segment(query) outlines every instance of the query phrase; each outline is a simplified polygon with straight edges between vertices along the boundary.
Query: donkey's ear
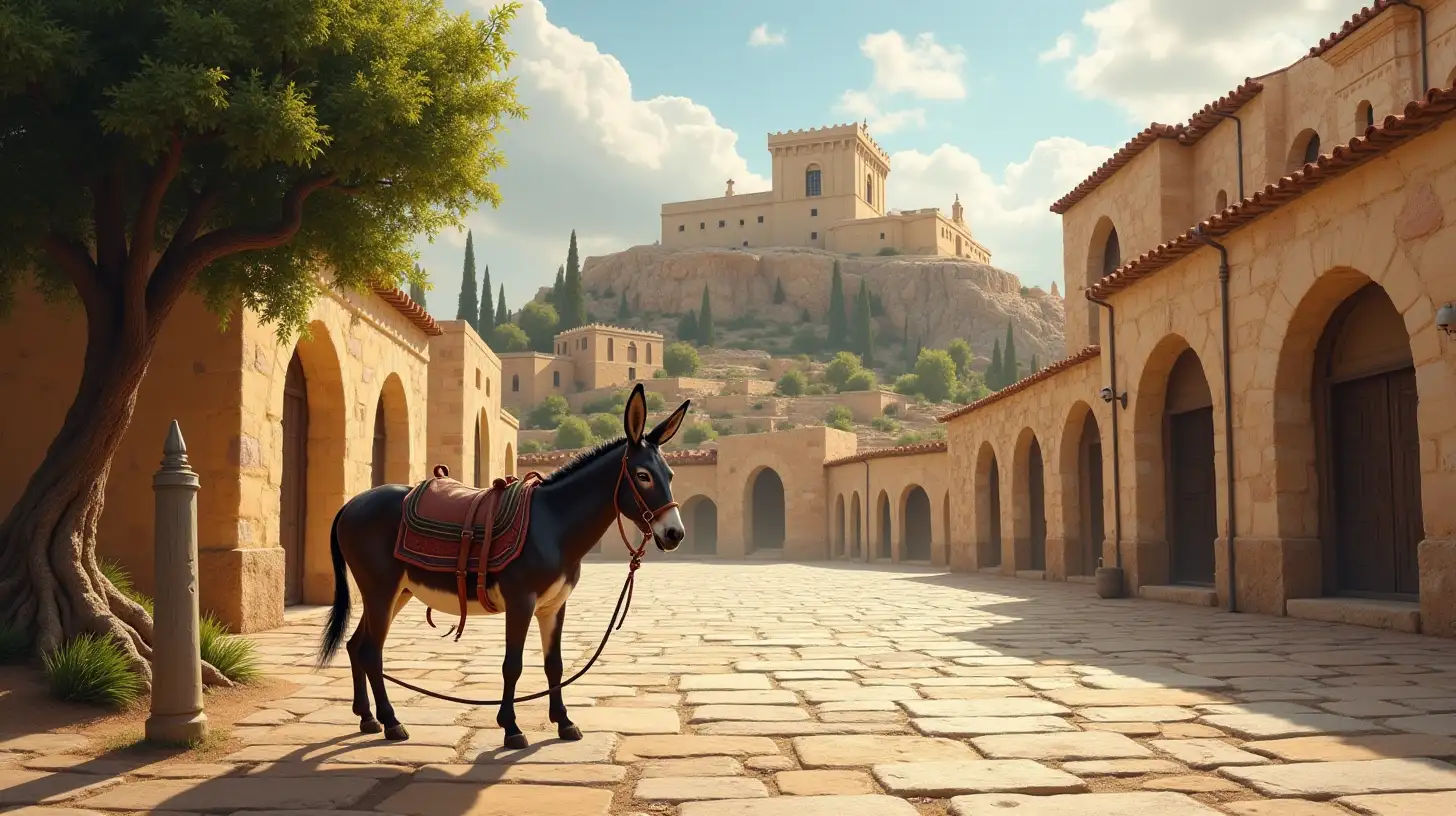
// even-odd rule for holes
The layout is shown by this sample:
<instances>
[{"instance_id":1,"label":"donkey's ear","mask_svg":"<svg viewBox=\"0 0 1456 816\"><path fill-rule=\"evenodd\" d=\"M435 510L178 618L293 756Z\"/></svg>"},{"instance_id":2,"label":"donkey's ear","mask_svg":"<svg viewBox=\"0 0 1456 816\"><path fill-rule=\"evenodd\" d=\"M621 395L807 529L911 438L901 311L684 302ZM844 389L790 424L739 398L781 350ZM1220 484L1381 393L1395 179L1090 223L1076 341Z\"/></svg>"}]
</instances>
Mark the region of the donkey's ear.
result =
<instances>
[{"instance_id":1,"label":"donkey's ear","mask_svg":"<svg viewBox=\"0 0 1456 816\"><path fill-rule=\"evenodd\" d=\"M646 437L648 442L658 446L664 445L672 439L681 427L690 405L691 400L685 400L673 413L651 431Z\"/></svg>"},{"instance_id":2,"label":"donkey's ear","mask_svg":"<svg viewBox=\"0 0 1456 816\"><path fill-rule=\"evenodd\" d=\"M647 407L643 385L639 382L633 389L626 403L624 414L624 426L626 438L631 445L640 445L642 440L647 416Z\"/></svg>"}]
</instances>

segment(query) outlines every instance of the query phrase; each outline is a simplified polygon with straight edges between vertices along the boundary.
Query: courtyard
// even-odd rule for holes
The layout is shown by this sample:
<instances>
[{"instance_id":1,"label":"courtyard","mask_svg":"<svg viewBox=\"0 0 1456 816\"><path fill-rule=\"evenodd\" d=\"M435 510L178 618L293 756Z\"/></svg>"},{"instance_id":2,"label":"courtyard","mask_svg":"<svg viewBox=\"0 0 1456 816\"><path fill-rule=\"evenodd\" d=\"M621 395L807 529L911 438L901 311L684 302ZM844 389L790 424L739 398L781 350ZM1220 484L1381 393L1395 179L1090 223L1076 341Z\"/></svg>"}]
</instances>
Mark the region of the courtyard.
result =
<instances>
[{"instance_id":1,"label":"courtyard","mask_svg":"<svg viewBox=\"0 0 1456 816\"><path fill-rule=\"evenodd\" d=\"M133 813L354 813L567 816L678 814L685 816L895 816L902 814L1057 816L1339 816L1432 816L1456 813L1456 690L1456 641L1393 632L1141 600L1098 600L1088 585L863 565L686 561L653 551L640 573L629 618L590 673L566 691L572 717L588 734L577 744L555 740L542 700L516 707L532 747L503 752L494 707L472 709L389 688L412 739L393 744L356 732L346 660L312 668L324 610L294 607L284 627L256 635L270 677L288 681L289 692L236 719L225 752L201 762L133 762L65 731L0 739L0 805L38 816ZM411 603L397 620L386 649L386 670L442 692L489 699L499 688L503 620L474 618L458 644L425 624L423 607ZM568 677L596 648L625 574L624 564L588 562L566 623ZM532 636L520 693L545 687Z\"/></svg>"}]
</instances>

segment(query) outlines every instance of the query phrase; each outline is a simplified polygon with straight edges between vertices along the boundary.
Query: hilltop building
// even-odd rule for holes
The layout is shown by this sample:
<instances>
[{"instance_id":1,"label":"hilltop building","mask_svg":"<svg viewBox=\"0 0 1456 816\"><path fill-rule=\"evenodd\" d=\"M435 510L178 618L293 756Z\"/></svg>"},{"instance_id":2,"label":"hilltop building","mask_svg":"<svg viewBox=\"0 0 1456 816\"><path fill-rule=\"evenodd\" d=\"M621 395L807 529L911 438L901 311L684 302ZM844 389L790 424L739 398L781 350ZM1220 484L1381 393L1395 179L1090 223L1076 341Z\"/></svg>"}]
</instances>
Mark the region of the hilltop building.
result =
<instances>
[{"instance_id":1,"label":"hilltop building","mask_svg":"<svg viewBox=\"0 0 1456 816\"><path fill-rule=\"evenodd\" d=\"M565 395L579 391L628 385L639 379L650 379L661 366L664 341L662 334L595 323L556 334L553 353L516 352L500 354L503 384L502 405L511 410L527 410L550 394Z\"/></svg>"},{"instance_id":2,"label":"hilltop building","mask_svg":"<svg viewBox=\"0 0 1456 816\"><path fill-rule=\"evenodd\" d=\"M722 197L662 204L662 246L674 249L696 248L811 247L843 254L897 253L961 257L989 264L991 253L974 239L958 196L952 205L950 218L934 207L911 210L887 210L886 185L890 170L889 156L869 135L865 124L850 124L770 134L767 140L772 159L772 190L738 195L730 178Z\"/></svg>"}]
</instances>

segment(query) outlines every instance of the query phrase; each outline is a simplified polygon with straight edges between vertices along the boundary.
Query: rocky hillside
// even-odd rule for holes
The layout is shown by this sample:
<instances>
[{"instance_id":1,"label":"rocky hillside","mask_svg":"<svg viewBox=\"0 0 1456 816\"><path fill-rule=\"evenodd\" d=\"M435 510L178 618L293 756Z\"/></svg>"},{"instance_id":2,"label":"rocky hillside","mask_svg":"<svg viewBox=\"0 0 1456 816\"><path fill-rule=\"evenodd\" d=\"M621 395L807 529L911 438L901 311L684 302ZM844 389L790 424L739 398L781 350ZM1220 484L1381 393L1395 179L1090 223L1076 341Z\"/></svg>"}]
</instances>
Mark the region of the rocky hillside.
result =
<instances>
[{"instance_id":1,"label":"rocky hillside","mask_svg":"<svg viewBox=\"0 0 1456 816\"><path fill-rule=\"evenodd\" d=\"M594 316L608 319L615 315L616 299L625 291L630 305L639 315L675 316L698 308L705 283L709 289L716 324L747 318L797 328L806 309L814 322L824 323L829 300L833 262L838 258L847 299L851 301L863 278L884 306L878 321L877 334L898 342L908 321L910 338L930 347L942 347L957 336L966 339L983 363L1010 320L1021 361L1036 353L1044 363L1064 356L1063 300L1038 288L1024 289L1015 275L992 266L961 259L908 256L845 257L818 250L797 248L668 250L654 244L585 260L582 275ZM773 303L777 284L782 283L785 302Z\"/></svg>"}]
</instances>

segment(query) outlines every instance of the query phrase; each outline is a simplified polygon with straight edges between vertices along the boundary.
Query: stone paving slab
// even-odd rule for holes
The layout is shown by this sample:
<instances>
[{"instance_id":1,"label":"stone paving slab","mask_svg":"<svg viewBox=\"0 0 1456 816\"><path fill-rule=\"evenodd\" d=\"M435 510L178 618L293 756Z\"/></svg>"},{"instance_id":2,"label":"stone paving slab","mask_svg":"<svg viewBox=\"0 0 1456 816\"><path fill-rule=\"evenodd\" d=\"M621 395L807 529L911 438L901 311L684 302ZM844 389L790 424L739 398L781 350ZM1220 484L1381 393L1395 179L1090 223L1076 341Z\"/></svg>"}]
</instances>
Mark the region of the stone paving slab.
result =
<instances>
[{"instance_id":1,"label":"stone paving slab","mask_svg":"<svg viewBox=\"0 0 1456 816\"><path fill-rule=\"evenodd\" d=\"M612 792L604 789L562 786L516 785L484 785L424 782L411 784L393 795L376 807L377 811L408 816L438 816L443 813L456 816L607 816L612 803Z\"/></svg>"},{"instance_id":2,"label":"stone paving slab","mask_svg":"<svg viewBox=\"0 0 1456 816\"><path fill-rule=\"evenodd\" d=\"M902 799L883 795L832 795L828 796L799 796L759 799L685 803L679 810L679 816L918 816L915 807Z\"/></svg>"},{"instance_id":3,"label":"stone paving slab","mask_svg":"<svg viewBox=\"0 0 1456 816\"><path fill-rule=\"evenodd\" d=\"M1255 767L1229 767L1220 769L1221 774L1251 787L1267 796L1312 798L1318 800L1336 797L1380 793L1403 793L1456 790L1456 766L1436 760L1417 758L1289 764Z\"/></svg>"},{"instance_id":4,"label":"stone paving slab","mask_svg":"<svg viewBox=\"0 0 1456 816\"><path fill-rule=\"evenodd\" d=\"M651 802L678 803L707 800L765 798L769 796L768 790L760 780L754 778L721 776L705 776L701 777L653 777L639 781L634 792L634 799Z\"/></svg>"},{"instance_id":5,"label":"stone paving slab","mask_svg":"<svg viewBox=\"0 0 1456 816\"><path fill-rule=\"evenodd\" d=\"M1052 716L1024 716L1020 717L964 717L918 718L911 721L914 728L925 736L961 738L1000 734L1033 733L1047 733L1079 730L1077 726L1060 717Z\"/></svg>"},{"instance_id":6,"label":"stone paving slab","mask_svg":"<svg viewBox=\"0 0 1456 816\"><path fill-rule=\"evenodd\" d=\"M1082 792L1088 789L1086 783L1071 774L1050 768L1029 760L976 760L897 763L875 765L872 769L874 777L888 793L905 797L944 798L973 793L1021 793L1041 795Z\"/></svg>"},{"instance_id":7,"label":"stone paving slab","mask_svg":"<svg viewBox=\"0 0 1456 816\"><path fill-rule=\"evenodd\" d=\"M810 736L793 739L792 743L795 753L804 768L833 768L862 767L889 762L958 761L978 758L966 744L952 740L939 738L899 736Z\"/></svg>"},{"instance_id":8,"label":"stone paving slab","mask_svg":"<svg viewBox=\"0 0 1456 816\"><path fill-rule=\"evenodd\" d=\"M1340 804L1366 816L1450 816L1456 812L1456 792L1440 792L1438 793L1421 793L1351 796L1335 800Z\"/></svg>"},{"instance_id":9,"label":"stone paving slab","mask_svg":"<svg viewBox=\"0 0 1456 816\"><path fill-rule=\"evenodd\" d=\"M986 736L971 740L972 745L987 758L1019 758L1061 761L1152 757L1152 751L1123 735L1106 732L1074 732L1057 734L1019 734Z\"/></svg>"},{"instance_id":10,"label":"stone paving slab","mask_svg":"<svg viewBox=\"0 0 1456 816\"><path fill-rule=\"evenodd\" d=\"M1006 816L1012 812L1017 816L1216 816L1219 812L1183 794L1170 792L1140 792L1136 793L1102 793L1082 795L1068 794L1044 797L1015 794L989 794L956 797L950 800L952 816Z\"/></svg>"},{"instance_id":11,"label":"stone paving slab","mask_svg":"<svg viewBox=\"0 0 1456 816\"><path fill-rule=\"evenodd\" d=\"M332 777L317 775L311 778L233 778L213 779L200 783L190 780L155 780L135 782L113 788L86 800L86 806L104 810L153 811L161 809L185 811L213 811L227 809L282 809L291 810L347 808L360 800L379 783L374 780L356 777Z\"/></svg>"}]
</instances>

